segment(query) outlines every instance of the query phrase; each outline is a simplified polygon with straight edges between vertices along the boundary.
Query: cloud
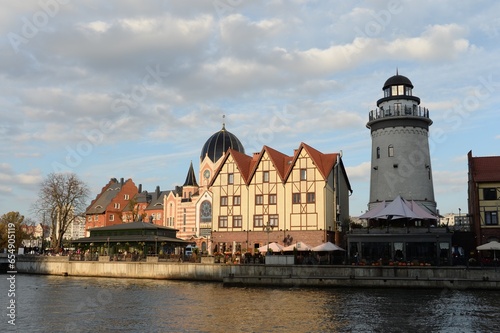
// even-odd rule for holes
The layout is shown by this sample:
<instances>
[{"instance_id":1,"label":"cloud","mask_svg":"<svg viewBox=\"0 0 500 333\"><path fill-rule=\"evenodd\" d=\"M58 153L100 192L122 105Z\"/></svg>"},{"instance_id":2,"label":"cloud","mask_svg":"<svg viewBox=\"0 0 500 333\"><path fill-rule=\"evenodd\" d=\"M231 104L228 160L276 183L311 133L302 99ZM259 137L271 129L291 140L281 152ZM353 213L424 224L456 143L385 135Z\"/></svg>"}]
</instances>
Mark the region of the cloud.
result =
<instances>
[{"instance_id":1,"label":"cloud","mask_svg":"<svg viewBox=\"0 0 500 333\"><path fill-rule=\"evenodd\" d=\"M369 181L370 179L370 175L371 163L369 162L364 162L356 166L346 167L346 171L350 181L352 182L361 181Z\"/></svg>"},{"instance_id":2,"label":"cloud","mask_svg":"<svg viewBox=\"0 0 500 333\"><path fill-rule=\"evenodd\" d=\"M16 173L13 169L11 165L3 162L0 166L0 180L4 189L19 188L32 188L36 185L40 184L42 180L42 175L38 169L33 169L25 173Z\"/></svg>"}]
</instances>

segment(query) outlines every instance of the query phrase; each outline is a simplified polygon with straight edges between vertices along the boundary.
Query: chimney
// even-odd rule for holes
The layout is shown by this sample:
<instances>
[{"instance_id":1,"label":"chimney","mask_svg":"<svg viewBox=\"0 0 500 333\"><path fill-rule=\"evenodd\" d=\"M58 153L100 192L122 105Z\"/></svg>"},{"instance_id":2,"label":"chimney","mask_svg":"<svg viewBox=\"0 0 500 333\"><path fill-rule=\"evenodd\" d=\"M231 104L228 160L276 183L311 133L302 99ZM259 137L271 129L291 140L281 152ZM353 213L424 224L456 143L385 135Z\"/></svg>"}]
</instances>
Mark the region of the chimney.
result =
<instances>
[{"instance_id":1,"label":"chimney","mask_svg":"<svg viewBox=\"0 0 500 333\"><path fill-rule=\"evenodd\" d=\"M160 195L160 186L157 186L156 189L156 195L155 199L158 199Z\"/></svg>"},{"instance_id":2,"label":"chimney","mask_svg":"<svg viewBox=\"0 0 500 333\"><path fill-rule=\"evenodd\" d=\"M120 185L123 186L124 184L124 178L121 178L120 181Z\"/></svg>"},{"instance_id":3,"label":"chimney","mask_svg":"<svg viewBox=\"0 0 500 333\"><path fill-rule=\"evenodd\" d=\"M139 184L138 189L138 193L142 193L142 184Z\"/></svg>"}]
</instances>

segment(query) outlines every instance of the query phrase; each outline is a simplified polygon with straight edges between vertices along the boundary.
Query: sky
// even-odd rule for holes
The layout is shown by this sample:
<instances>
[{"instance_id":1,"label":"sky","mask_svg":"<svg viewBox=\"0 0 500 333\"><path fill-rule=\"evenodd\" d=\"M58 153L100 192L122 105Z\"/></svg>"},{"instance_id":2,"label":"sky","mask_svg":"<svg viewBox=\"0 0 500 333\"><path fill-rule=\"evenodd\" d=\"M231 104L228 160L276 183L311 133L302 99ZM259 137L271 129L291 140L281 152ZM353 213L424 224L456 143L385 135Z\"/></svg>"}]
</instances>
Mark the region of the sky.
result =
<instances>
[{"instance_id":1,"label":"sky","mask_svg":"<svg viewBox=\"0 0 500 333\"><path fill-rule=\"evenodd\" d=\"M428 108L433 121L429 136L435 196L440 214L467 212L467 154L471 149L474 156L499 156L500 132L498 110L500 103L500 1L385 1L242 0L104 1L41 0L37 1L2 1L0 16L0 186L0 215L15 210L29 218L43 179L52 172L74 172L90 187L92 200L111 178L131 178L146 190L167 190L183 184L191 160L197 172L201 149L206 140L225 123L227 129L239 138L248 154L260 151L264 144L291 156L302 141L324 153L341 152L353 192L350 198L350 215L356 216L366 211L369 197L371 142L370 131L366 127L369 111L375 109L385 81L398 72L411 80L414 86L413 95L420 97L422 106Z\"/></svg>"}]
</instances>

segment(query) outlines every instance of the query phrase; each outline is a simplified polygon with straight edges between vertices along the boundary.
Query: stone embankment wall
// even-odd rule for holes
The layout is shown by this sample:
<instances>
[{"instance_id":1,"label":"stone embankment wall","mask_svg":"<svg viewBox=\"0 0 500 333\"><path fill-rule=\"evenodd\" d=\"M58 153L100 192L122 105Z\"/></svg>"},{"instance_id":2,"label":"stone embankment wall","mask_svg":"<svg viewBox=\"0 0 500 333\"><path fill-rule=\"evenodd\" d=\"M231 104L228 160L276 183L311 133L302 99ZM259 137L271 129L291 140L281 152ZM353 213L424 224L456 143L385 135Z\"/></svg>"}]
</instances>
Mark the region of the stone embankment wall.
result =
<instances>
[{"instance_id":1,"label":"stone embankment wall","mask_svg":"<svg viewBox=\"0 0 500 333\"><path fill-rule=\"evenodd\" d=\"M242 286L257 285L292 287L385 287L408 288L441 288L464 289L500 289L500 269L488 268L442 267L409 267L381 266L370 267L350 266L332 266L270 265L232 265L205 263L149 262L105 262L69 261L69 257L19 257L17 261L17 269L19 273L79 276L134 278L189 280L222 282L226 285Z\"/></svg>"}]
</instances>

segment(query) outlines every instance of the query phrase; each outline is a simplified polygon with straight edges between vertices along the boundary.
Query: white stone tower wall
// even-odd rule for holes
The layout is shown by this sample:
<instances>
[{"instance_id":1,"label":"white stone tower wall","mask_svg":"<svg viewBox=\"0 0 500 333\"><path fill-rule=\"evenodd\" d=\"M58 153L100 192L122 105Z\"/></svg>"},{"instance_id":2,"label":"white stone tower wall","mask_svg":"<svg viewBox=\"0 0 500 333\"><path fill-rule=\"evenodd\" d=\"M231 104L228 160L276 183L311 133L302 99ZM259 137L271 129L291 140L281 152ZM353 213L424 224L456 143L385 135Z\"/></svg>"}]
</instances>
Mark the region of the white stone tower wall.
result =
<instances>
[{"instance_id":1,"label":"white stone tower wall","mask_svg":"<svg viewBox=\"0 0 500 333\"><path fill-rule=\"evenodd\" d=\"M434 212L435 210L431 163L429 152L428 131L419 127L396 127L382 128L372 132L371 182L370 193L370 210L379 201L391 201L398 195L408 200L415 200L425 205ZM393 145L394 157L388 157L389 145ZM380 158L377 158L377 147L380 147Z\"/></svg>"}]
</instances>

